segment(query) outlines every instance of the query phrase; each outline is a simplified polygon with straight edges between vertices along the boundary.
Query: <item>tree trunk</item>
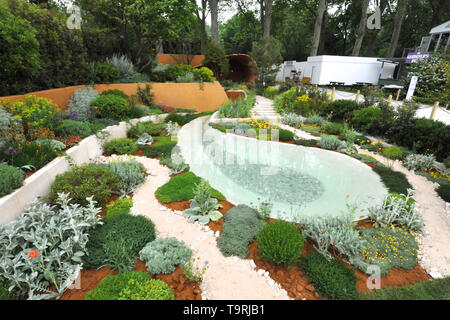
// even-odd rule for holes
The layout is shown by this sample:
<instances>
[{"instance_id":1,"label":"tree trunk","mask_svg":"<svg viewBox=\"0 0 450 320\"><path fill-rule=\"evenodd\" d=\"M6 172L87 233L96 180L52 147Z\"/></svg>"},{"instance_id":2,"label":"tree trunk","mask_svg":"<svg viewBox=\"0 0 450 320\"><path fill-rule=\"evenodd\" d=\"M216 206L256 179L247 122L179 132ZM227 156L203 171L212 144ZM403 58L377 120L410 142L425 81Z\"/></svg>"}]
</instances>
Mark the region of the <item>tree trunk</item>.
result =
<instances>
[{"instance_id":1,"label":"tree trunk","mask_svg":"<svg viewBox=\"0 0 450 320\"><path fill-rule=\"evenodd\" d=\"M318 6L316 19L314 32L314 36L312 44L310 56L316 56L317 54L320 41L320 37L323 19L324 13L326 9L326 0L319 0L319 6Z\"/></svg>"},{"instance_id":2,"label":"tree trunk","mask_svg":"<svg viewBox=\"0 0 450 320\"><path fill-rule=\"evenodd\" d=\"M393 58L398 45L398 41L400 36L401 28L404 16L406 11L408 0L399 0L399 2L397 12L394 21L394 29L393 31L389 49L388 52L388 58Z\"/></svg>"},{"instance_id":3,"label":"tree trunk","mask_svg":"<svg viewBox=\"0 0 450 320\"><path fill-rule=\"evenodd\" d=\"M352 53L352 56L359 56L360 51L365 34L367 19L367 11L369 3L369 0L363 0L362 5L361 13L361 17L359 26L355 43Z\"/></svg>"},{"instance_id":4,"label":"tree trunk","mask_svg":"<svg viewBox=\"0 0 450 320\"><path fill-rule=\"evenodd\" d=\"M264 37L268 37L270 36L271 26L271 20L272 10L273 0L264 0L264 16L263 31L263 35Z\"/></svg>"},{"instance_id":5,"label":"tree trunk","mask_svg":"<svg viewBox=\"0 0 450 320\"><path fill-rule=\"evenodd\" d=\"M211 20L211 38L212 42L217 44L219 41L218 22L218 1L220 0L210 0L209 2L210 6Z\"/></svg>"},{"instance_id":6,"label":"tree trunk","mask_svg":"<svg viewBox=\"0 0 450 320\"><path fill-rule=\"evenodd\" d=\"M366 55L370 57L374 55L375 46L376 40L380 30L376 29L371 31L368 42L368 46L367 50ZM381 0L380 3L380 9L381 15L382 15L387 5L387 0Z\"/></svg>"},{"instance_id":7,"label":"tree trunk","mask_svg":"<svg viewBox=\"0 0 450 320\"><path fill-rule=\"evenodd\" d=\"M262 29L264 34L264 31L265 15L265 0L258 0L260 7L260 15L261 27L262 25L261 31Z\"/></svg>"},{"instance_id":8,"label":"tree trunk","mask_svg":"<svg viewBox=\"0 0 450 320\"><path fill-rule=\"evenodd\" d=\"M206 42L207 38L206 29L206 19L207 11L206 13L207 7L207 0L203 0L201 1L202 9L201 13L198 11L196 11L196 16L198 21L200 25L201 33L200 42L201 40L201 53L204 54L206 50ZM192 4L196 4L196 0L191 0Z\"/></svg>"}]
</instances>

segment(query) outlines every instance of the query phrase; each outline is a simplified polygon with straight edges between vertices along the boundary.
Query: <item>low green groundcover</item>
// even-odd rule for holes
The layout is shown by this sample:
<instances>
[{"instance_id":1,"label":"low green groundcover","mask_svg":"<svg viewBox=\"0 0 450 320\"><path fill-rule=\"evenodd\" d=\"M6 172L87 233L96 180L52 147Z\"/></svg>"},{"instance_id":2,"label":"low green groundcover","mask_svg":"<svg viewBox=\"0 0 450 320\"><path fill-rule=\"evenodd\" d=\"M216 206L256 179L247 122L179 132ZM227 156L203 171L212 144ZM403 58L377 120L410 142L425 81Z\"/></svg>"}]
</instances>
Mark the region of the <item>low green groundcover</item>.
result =
<instances>
[{"instance_id":1,"label":"low green groundcover","mask_svg":"<svg viewBox=\"0 0 450 320\"><path fill-rule=\"evenodd\" d=\"M380 176L382 181L388 189L390 193L407 194L407 189L413 189L413 188L403 173L393 170L385 166L378 165L374 167L373 166L373 170Z\"/></svg>"},{"instance_id":2,"label":"low green groundcover","mask_svg":"<svg viewBox=\"0 0 450 320\"><path fill-rule=\"evenodd\" d=\"M190 200L194 198L194 191L195 185L199 183L202 178L198 177L192 172L188 172L182 175L172 177L167 183L157 189L155 193L161 202L166 203L182 201ZM225 197L218 191L212 188L212 197L220 201L225 200Z\"/></svg>"}]
</instances>

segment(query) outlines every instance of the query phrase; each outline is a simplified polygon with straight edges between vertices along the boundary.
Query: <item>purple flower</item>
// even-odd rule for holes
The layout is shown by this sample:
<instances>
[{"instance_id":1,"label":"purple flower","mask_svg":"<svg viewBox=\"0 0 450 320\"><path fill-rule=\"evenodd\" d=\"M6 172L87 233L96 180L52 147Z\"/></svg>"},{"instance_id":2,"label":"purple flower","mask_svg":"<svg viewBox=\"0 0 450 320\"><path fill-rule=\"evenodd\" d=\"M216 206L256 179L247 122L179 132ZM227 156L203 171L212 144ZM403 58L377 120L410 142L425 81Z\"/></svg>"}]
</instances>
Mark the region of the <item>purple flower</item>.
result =
<instances>
[{"instance_id":1,"label":"purple flower","mask_svg":"<svg viewBox=\"0 0 450 320\"><path fill-rule=\"evenodd\" d=\"M20 153L20 150L16 147L11 146L9 147L8 148L4 150L4 154L10 156L14 156Z\"/></svg>"},{"instance_id":2,"label":"purple flower","mask_svg":"<svg viewBox=\"0 0 450 320\"><path fill-rule=\"evenodd\" d=\"M182 258L181 263L185 263L185 259L184 261Z\"/></svg>"},{"instance_id":3,"label":"purple flower","mask_svg":"<svg viewBox=\"0 0 450 320\"><path fill-rule=\"evenodd\" d=\"M205 265L208 265L210 263L207 261L205 261Z\"/></svg>"}]
</instances>

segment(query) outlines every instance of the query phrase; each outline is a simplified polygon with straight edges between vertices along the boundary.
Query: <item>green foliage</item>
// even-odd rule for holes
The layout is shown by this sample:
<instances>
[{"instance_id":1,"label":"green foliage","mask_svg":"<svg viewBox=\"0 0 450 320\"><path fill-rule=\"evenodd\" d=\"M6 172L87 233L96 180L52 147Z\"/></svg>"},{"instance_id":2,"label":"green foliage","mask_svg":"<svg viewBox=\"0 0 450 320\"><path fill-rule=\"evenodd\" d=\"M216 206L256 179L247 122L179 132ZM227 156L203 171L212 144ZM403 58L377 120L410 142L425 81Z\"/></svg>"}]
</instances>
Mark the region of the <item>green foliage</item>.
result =
<instances>
[{"instance_id":1,"label":"green foliage","mask_svg":"<svg viewBox=\"0 0 450 320\"><path fill-rule=\"evenodd\" d=\"M274 99L280 92L278 88L276 87L268 86L264 91L263 96L270 99Z\"/></svg>"},{"instance_id":2,"label":"green foliage","mask_svg":"<svg viewBox=\"0 0 450 320\"><path fill-rule=\"evenodd\" d=\"M188 222L194 222L198 220L201 225L205 225L209 223L209 220L216 221L222 218L224 216L217 210L223 207L219 203L218 205L218 200L211 197L212 190L213 190L209 184L206 180L202 179L199 183L195 185L194 193L194 197L191 201L190 208L183 211L183 215L188 218Z\"/></svg>"},{"instance_id":3,"label":"green foliage","mask_svg":"<svg viewBox=\"0 0 450 320\"><path fill-rule=\"evenodd\" d=\"M414 154L410 154L403 160L403 165L410 170L419 170L428 171L432 170L435 166L434 164L436 159L434 155Z\"/></svg>"},{"instance_id":4,"label":"green foliage","mask_svg":"<svg viewBox=\"0 0 450 320\"><path fill-rule=\"evenodd\" d=\"M22 187L24 178L24 173L18 168L0 162L0 198L12 192L16 189Z\"/></svg>"},{"instance_id":5,"label":"green foliage","mask_svg":"<svg viewBox=\"0 0 450 320\"><path fill-rule=\"evenodd\" d=\"M253 107L256 101L256 96L250 93L245 100L239 99L232 101L227 102L227 103L219 108L219 116L227 118L246 118L250 116L250 111Z\"/></svg>"},{"instance_id":6,"label":"green foliage","mask_svg":"<svg viewBox=\"0 0 450 320\"><path fill-rule=\"evenodd\" d=\"M112 83L120 79L120 72L117 68L106 62L97 61L89 63L88 68L88 81L92 84Z\"/></svg>"},{"instance_id":7,"label":"green foliage","mask_svg":"<svg viewBox=\"0 0 450 320\"><path fill-rule=\"evenodd\" d=\"M381 274L386 275L391 268L401 268L411 270L417 263L417 259L418 245L415 238L415 234L409 232L400 228L378 228L366 229L364 228L360 230L361 237L365 242L366 245L359 251L363 262L359 267L362 271L366 272L366 264L371 265L375 264L380 267Z\"/></svg>"},{"instance_id":8,"label":"green foliage","mask_svg":"<svg viewBox=\"0 0 450 320\"><path fill-rule=\"evenodd\" d=\"M110 89L108 90L102 91L101 96L112 95L114 95L122 98L127 100L130 97L122 91L118 89Z\"/></svg>"},{"instance_id":9,"label":"green foliage","mask_svg":"<svg viewBox=\"0 0 450 320\"><path fill-rule=\"evenodd\" d=\"M166 157L170 155L173 149L177 145L177 141L173 141L171 137L153 137L156 142L154 145L150 146L141 146L141 149L147 157L152 158L162 157Z\"/></svg>"},{"instance_id":10,"label":"green foliage","mask_svg":"<svg viewBox=\"0 0 450 320\"><path fill-rule=\"evenodd\" d=\"M174 295L172 289L168 285L168 284L161 280L151 279L144 283L137 281L133 279L130 279L126 287L120 292L119 300L174 300Z\"/></svg>"},{"instance_id":11,"label":"green foliage","mask_svg":"<svg viewBox=\"0 0 450 320\"><path fill-rule=\"evenodd\" d=\"M129 214L131 209L133 205L132 199L128 197L124 197L110 203L106 205L106 217L107 219L112 218L118 215L125 214Z\"/></svg>"},{"instance_id":12,"label":"green foliage","mask_svg":"<svg viewBox=\"0 0 450 320\"><path fill-rule=\"evenodd\" d=\"M320 141L319 139L318 145L322 148L330 150L336 150L341 144L340 140L335 136L324 135L324 134L320 136Z\"/></svg>"},{"instance_id":13,"label":"green foliage","mask_svg":"<svg viewBox=\"0 0 450 320\"><path fill-rule=\"evenodd\" d=\"M181 65L158 65L152 69L153 71L150 76L151 80L157 82L166 82L170 81L177 82L214 82L213 73L210 69L205 67L197 69L189 65L179 64Z\"/></svg>"},{"instance_id":14,"label":"green foliage","mask_svg":"<svg viewBox=\"0 0 450 320\"><path fill-rule=\"evenodd\" d=\"M147 106L152 106L153 104L154 99L154 95L151 91L151 86L148 84L146 84L145 87L141 88L142 87L138 86L136 96L139 102Z\"/></svg>"},{"instance_id":15,"label":"green foliage","mask_svg":"<svg viewBox=\"0 0 450 320\"><path fill-rule=\"evenodd\" d=\"M450 168L450 156L446 157L448 158L445 158L444 162L443 162L446 168Z\"/></svg>"},{"instance_id":16,"label":"green foliage","mask_svg":"<svg viewBox=\"0 0 450 320\"><path fill-rule=\"evenodd\" d=\"M279 135L279 141L287 142L293 140L294 138L294 133L292 131L284 129L279 129L278 133Z\"/></svg>"},{"instance_id":17,"label":"green foliage","mask_svg":"<svg viewBox=\"0 0 450 320\"><path fill-rule=\"evenodd\" d=\"M376 120L381 121L381 109L378 107L374 106L370 106L365 108L358 110L354 112L352 120L352 124L357 128L362 129L360 130L370 131L370 127L372 123L372 122Z\"/></svg>"},{"instance_id":18,"label":"green foliage","mask_svg":"<svg viewBox=\"0 0 450 320\"><path fill-rule=\"evenodd\" d=\"M54 132L58 136L77 136L83 139L89 136L93 133L91 129L91 126L87 123L82 121L68 120L64 120L59 123Z\"/></svg>"},{"instance_id":19,"label":"green foliage","mask_svg":"<svg viewBox=\"0 0 450 320\"><path fill-rule=\"evenodd\" d=\"M304 242L305 240L297 227L293 224L282 221L275 221L277 222L267 224L262 228L257 237L258 251L264 259L276 264L280 264L286 266L290 265L299 258L302 251Z\"/></svg>"},{"instance_id":20,"label":"green foliage","mask_svg":"<svg viewBox=\"0 0 450 320\"><path fill-rule=\"evenodd\" d=\"M86 198L93 196L93 199L102 207L111 196L113 191L118 189L119 183L118 177L109 169L103 166L91 165L75 166L71 170L56 176L55 181L51 186L49 198L53 203L57 198L59 193L69 193L73 203L77 203L81 205L87 205L87 201Z\"/></svg>"},{"instance_id":21,"label":"green foliage","mask_svg":"<svg viewBox=\"0 0 450 320\"><path fill-rule=\"evenodd\" d=\"M126 118L131 110L130 106L126 99L113 94L106 95L101 95L96 99L91 102L91 107L97 110L96 116L102 118L109 118L118 120L122 120Z\"/></svg>"},{"instance_id":22,"label":"green foliage","mask_svg":"<svg viewBox=\"0 0 450 320\"><path fill-rule=\"evenodd\" d=\"M304 122L310 124L321 126L323 126L325 122L323 119L323 118L316 114L314 114L306 118Z\"/></svg>"},{"instance_id":23,"label":"green foliage","mask_svg":"<svg viewBox=\"0 0 450 320\"><path fill-rule=\"evenodd\" d=\"M9 300L18 300L20 296L16 289L9 292L10 282L3 279L0 278L0 301Z\"/></svg>"},{"instance_id":24,"label":"green foliage","mask_svg":"<svg viewBox=\"0 0 450 320\"><path fill-rule=\"evenodd\" d=\"M137 152L138 148L135 142L132 140L128 138L120 138L118 139L114 139L108 142L103 146L104 152L106 155L117 154L123 155L124 154L133 154Z\"/></svg>"},{"instance_id":25,"label":"green foliage","mask_svg":"<svg viewBox=\"0 0 450 320\"><path fill-rule=\"evenodd\" d=\"M354 129L344 128L341 133L341 139L353 144L355 142L356 136L356 131L352 130Z\"/></svg>"},{"instance_id":26,"label":"green foliage","mask_svg":"<svg viewBox=\"0 0 450 320\"><path fill-rule=\"evenodd\" d=\"M212 70L214 74L215 78L219 79L221 74L227 75L229 70L229 62L225 55L225 51L219 44L215 43L211 43L207 45L205 53L205 58L202 64Z\"/></svg>"},{"instance_id":27,"label":"green foliage","mask_svg":"<svg viewBox=\"0 0 450 320\"><path fill-rule=\"evenodd\" d=\"M169 274L173 272L176 266L183 262L181 260L188 260L192 254L192 250L187 247L184 242L180 241L173 237L169 238L159 238L147 244L139 253L140 260L145 261L148 271L154 275L162 273Z\"/></svg>"},{"instance_id":28,"label":"green foliage","mask_svg":"<svg viewBox=\"0 0 450 320\"><path fill-rule=\"evenodd\" d=\"M356 102L352 100L336 100L327 105L327 106L324 112L330 116L332 120L342 120L351 119L352 117L353 112L359 109L360 108L357 102Z\"/></svg>"},{"instance_id":29,"label":"green foliage","mask_svg":"<svg viewBox=\"0 0 450 320\"><path fill-rule=\"evenodd\" d=\"M136 75L137 73L135 70L134 66L130 59L125 55L121 55L115 54L111 57L106 59L107 62L111 65L115 67L119 70L121 78L128 79L130 79Z\"/></svg>"},{"instance_id":30,"label":"green foliage","mask_svg":"<svg viewBox=\"0 0 450 320\"><path fill-rule=\"evenodd\" d=\"M395 141L398 145L403 145L413 150L417 153L425 154L426 153L433 153L438 161L442 161L450 155L450 152L448 146L450 143L450 125L443 124L443 122L420 118L421 119L414 119L413 126L411 130L405 132L405 138L404 144Z\"/></svg>"},{"instance_id":31,"label":"green foliage","mask_svg":"<svg viewBox=\"0 0 450 320\"><path fill-rule=\"evenodd\" d=\"M146 133L152 136L157 136L161 135L164 129L164 124L155 124L155 123L151 121L146 121L148 122L139 122L134 126L133 126L128 130L127 135L128 137L133 138L138 138L144 133Z\"/></svg>"},{"instance_id":32,"label":"green foliage","mask_svg":"<svg viewBox=\"0 0 450 320\"><path fill-rule=\"evenodd\" d=\"M406 177L403 173L396 171L382 165L378 165L372 168L380 177L382 181L389 191L390 193L407 194L407 189L413 189L411 185L408 181Z\"/></svg>"},{"instance_id":33,"label":"green foliage","mask_svg":"<svg viewBox=\"0 0 450 320\"><path fill-rule=\"evenodd\" d=\"M81 258L85 255L89 229L100 223L99 213L100 209L95 207L95 203L90 198L86 207L82 207L78 204L70 205L68 194L60 194L56 202L59 206L52 206L34 201L26 208L24 214L7 224L0 224L0 254L2 258L0 262L0 279L8 281L14 291L27 296L31 300L59 298L78 276L81 269Z\"/></svg>"},{"instance_id":34,"label":"green foliage","mask_svg":"<svg viewBox=\"0 0 450 320\"><path fill-rule=\"evenodd\" d=\"M7 149L3 151L3 154L0 154L0 159L4 159L10 164L14 166L19 167L31 165L37 170L43 167L48 163L58 156L59 156L59 152L54 149L51 142L47 141L48 142L31 141L33 142L22 142L15 144L10 147L16 152L12 154L6 154L5 152Z\"/></svg>"},{"instance_id":35,"label":"green foliage","mask_svg":"<svg viewBox=\"0 0 450 320\"><path fill-rule=\"evenodd\" d=\"M238 53L249 53L252 48L252 43L258 39L258 37L261 33L261 24L254 11L248 11L238 12L225 22L219 25L220 30L219 34L223 43L225 51L229 54Z\"/></svg>"},{"instance_id":36,"label":"green foliage","mask_svg":"<svg viewBox=\"0 0 450 320\"><path fill-rule=\"evenodd\" d=\"M343 142L338 146L337 151L343 153L350 155L357 153L357 150L353 143L349 142Z\"/></svg>"},{"instance_id":37,"label":"green foliage","mask_svg":"<svg viewBox=\"0 0 450 320\"><path fill-rule=\"evenodd\" d=\"M450 184L440 184L436 191L438 194L444 201L449 202L450 202Z\"/></svg>"},{"instance_id":38,"label":"green foliage","mask_svg":"<svg viewBox=\"0 0 450 320\"><path fill-rule=\"evenodd\" d=\"M434 279L414 284L397 287L390 287L371 291L364 293L359 296L359 299L364 300L436 300L450 300L450 277L439 279Z\"/></svg>"},{"instance_id":39,"label":"green foliage","mask_svg":"<svg viewBox=\"0 0 450 320\"><path fill-rule=\"evenodd\" d=\"M318 140L312 139L310 140L297 140L296 139L295 144L304 146L308 147L312 147L318 143Z\"/></svg>"},{"instance_id":40,"label":"green foliage","mask_svg":"<svg viewBox=\"0 0 450 320\"><path fill-rule=\"evenodd\" d=\"M134 270L139 251L149 242L155 240L155 230L153 222L145 217L140 215L136 216L127 214L123 214L107 219L103 225L91 230L89 237L89 241L87 244L87 255L83 257L83 263L86 268L96 269L109 264L112 268L117 269L121 272Z\"/></svg>"},{"instance_id":41,"label":"green foliage","mask_svg":"<svg viewBox=\"0 0 450 320\"><path fill-rule=\"evenodd\" d=\"M344 129L344 125L340 123L332 122L327 122L323 125L323 129L324 133L328 134L339 135Z\"/></svg>"},{"instance_id":42,"label":"green foliage","mask_svg":"<svg viewBox=\"0 0 450 320\"><path fill-rule=\"evenodd\" d=\"M383 155L388 158L395 160L399 160L403 159L404 153L402 148L397 146L392 146L383 149Z\"/></svg>"},{"instance_id":43,"label":"green foliage","mask_svg":"<svg viewBox=\"0 0 450 320\"><path fill-rule=\"evenodd\" d=\"M296 114L296 113L291 112L283 115L282 122L282 123L295 128L301 128L304 122L304 117L301 116Z\"/></svg>"},{"instance_id":44,"label":"green foliage","mask_svg":"<svg viewBox=\"0 0 450 320\"><path fill-rule=\"evenodd\" d=\"M358 298L356 287L357 278L354 273L354 270L346 267L343 263L336 259L328 260L319 253L315 252L303 258L300 265L302 269L304 269L310 281L321 295L330 297L332 299L346 300Z\"/></svg>"},{"instance_id":45,"label":"green foliage","mask_svg":"<svg viewBox=\"0 0 450 320\"><path fill-rule=\"evenodd\" d=\"M266 87L268 85L273 85L275 80L276 74L278 72L280 63L283 61L281 53L282 44L275 38L271 36L267 37L262 37L257 41L253 42L252 49L250 56L256 61L256 66L252 66L257 69L257 73L259 74L261 79L260 82L264 81Z\"/></svg>"},{"instance_id":46,"label":"green foliage","mask_svg":"<svg viewBox=\"0 0 450 320\"><path fill-rule=\"evenodd\" d=\"M123 161L112 161L105 166L112 171L119 178L118 190L122 195L126 195L134 192L137 186L142 183L145 179L145 169L142 163L139 162L134 159Z\"/></svg>"},{"instance_id":47,"label":"green foliage","mask_svg":"<svg viewBox=\"0 0 450 320\"><path fill-rule=\"evenodd\" d=\"M161 202L166 203L189 200L194 198L195 194L194 192L197 184L203 179L190 172L188 172L182 175L172 177L167 183L160 187L156 190L155 194ZM210 195L220 201L225 200L225 197L218 191L213 188Z\"/></svg>"},{"instance_id":48,"label":"green foliage","mask_svg":"<svg viewBox=\"0 0 450 320\"><path fill-rule=\"evenodd\" d=\"M225 216L225 223L217 244L220 250L224 256L237 256L244 259L248 257L249 253L248 245L253 242L259 232L263 228L264 223L258 219L258 215L257 211L245 205L238 205L227 212Z\"/></svg>"}]
</instances>

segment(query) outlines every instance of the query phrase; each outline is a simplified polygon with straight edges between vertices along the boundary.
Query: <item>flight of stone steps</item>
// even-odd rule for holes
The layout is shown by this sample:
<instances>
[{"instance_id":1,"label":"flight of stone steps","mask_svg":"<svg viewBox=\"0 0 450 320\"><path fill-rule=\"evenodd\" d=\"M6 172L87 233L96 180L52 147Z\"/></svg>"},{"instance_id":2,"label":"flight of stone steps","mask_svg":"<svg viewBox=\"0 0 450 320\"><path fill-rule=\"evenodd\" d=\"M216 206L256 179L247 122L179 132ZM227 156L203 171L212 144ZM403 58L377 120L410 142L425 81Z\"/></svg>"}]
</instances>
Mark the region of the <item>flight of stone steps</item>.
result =
<instances>
[{"instance_id":1,"label":"flight of stone steps","mask_svg":"<svg viewBox=\"0 0 450 320\"><path fill-rule=\"evenodd\" d=\"M251 116L257 118L265 118L270 120L275 121L279 118L279 114L275 111L273 104L273 101L267 98L260 96L256 96L256 101L255 105L251 111L250 112Z\"/></svg>"}]
</instances>

